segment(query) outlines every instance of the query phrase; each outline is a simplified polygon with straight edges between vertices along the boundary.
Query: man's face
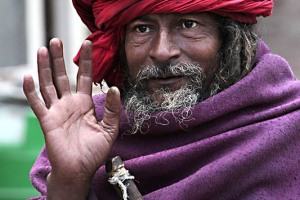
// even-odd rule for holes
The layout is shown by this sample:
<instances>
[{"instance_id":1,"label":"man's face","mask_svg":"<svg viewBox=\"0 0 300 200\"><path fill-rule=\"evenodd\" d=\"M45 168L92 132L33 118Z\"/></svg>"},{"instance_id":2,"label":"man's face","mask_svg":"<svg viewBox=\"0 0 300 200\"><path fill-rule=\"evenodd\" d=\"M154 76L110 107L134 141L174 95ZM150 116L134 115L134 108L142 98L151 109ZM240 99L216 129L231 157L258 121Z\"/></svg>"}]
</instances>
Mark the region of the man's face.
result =
<instances>
[{"instance_id":1,"label":"man's face","mask_svg":"<svg viewBox=\"0 0 300 200\"><path fill-rule=\"evenodd\" d=\"M156 66L162 69L181 64L193 64L198 66L203 72L205 76L203 87L206 89L211 82L213 75L218 67L218 53L220 46L220 37L217 24L212 14L205 13L199 13L195 14L152 14L143 16L136 19L126 26L125 50L128 66L130 76L133 82L137 82L136 78L140 70L152 66ZM163 88L168 88L168 90L175 91L189 84L189 78L184 75L176 75L168 73L158 77L150 77L146 82L146 89L156 102L162 100L161 94L156 92Z\"/></svg>"}]
</instances>

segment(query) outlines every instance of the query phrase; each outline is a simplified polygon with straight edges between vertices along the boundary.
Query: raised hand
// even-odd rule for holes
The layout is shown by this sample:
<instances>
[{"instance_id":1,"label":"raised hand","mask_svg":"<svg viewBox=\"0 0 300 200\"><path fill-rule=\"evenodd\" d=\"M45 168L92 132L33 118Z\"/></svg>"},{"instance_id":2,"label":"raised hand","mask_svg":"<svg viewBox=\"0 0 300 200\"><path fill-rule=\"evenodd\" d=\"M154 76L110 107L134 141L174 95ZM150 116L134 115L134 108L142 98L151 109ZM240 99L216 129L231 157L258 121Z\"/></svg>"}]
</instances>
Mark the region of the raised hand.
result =
<instances>
[{"instance_id":1,"label":"raised hand","mask_svg":"<svg viewBox=\"0 0 300 200\"><path fill-rule=\"evenodd\" d=\"M31 76L25 76L23 86L24 92L32 109L37 117L44 134L47 152L52 168L51 174L47 178L48 193L47 198L59 199L64 197L61 195L72 191L74 196L79 199L84 198L88 191L91 180L96 171L105 161L119 130L119 122L121 107L120 94L118 89L113 87L108 91L105 106L105 113L102 122L97 122L94 113L94 108L91 95L92 91L92 43L88 41L83 42L80 58L79 69L77 77L77 90L75 94L71 93L68 77L67 77L64 63L62 43L59 39L52 39L50 43L50 53L46 47L40 48L38 52L38 69L40 90L43 100L39 99L37 92L35 90L33 80ZM72 199L69 194L67 199Z\"/></svg>"}]
</instances>

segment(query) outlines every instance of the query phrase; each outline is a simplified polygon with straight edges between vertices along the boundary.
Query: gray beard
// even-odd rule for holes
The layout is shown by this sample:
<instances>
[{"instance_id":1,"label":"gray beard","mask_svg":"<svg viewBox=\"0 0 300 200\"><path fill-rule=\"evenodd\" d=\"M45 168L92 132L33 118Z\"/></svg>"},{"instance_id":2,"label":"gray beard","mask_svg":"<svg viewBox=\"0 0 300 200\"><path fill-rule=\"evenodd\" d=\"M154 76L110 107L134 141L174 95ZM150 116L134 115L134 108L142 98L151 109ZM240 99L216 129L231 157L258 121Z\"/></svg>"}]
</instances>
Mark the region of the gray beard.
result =
<instances>
[{"instance_id":1,"label":"gray beard","mask_svg":"<svg viewBox=\"0 0 300 200\"><path fill-rule=\"evenodd\" d=\"M171 113L174 118L183 130L188 129L187 122L192 120L192 107L197 103L205 98L205 92L203 88L203 84L205 77L203 70L198 64L188 64L184 63L179 65L159 67L160 66L151 66L141 69L135 80L129 79L128 83L129 85L126 95L123 100L125 108L127 111L127 115L132 129L128 134L136 134L137 132L144 133L148 132L150 125L147 121L153 117L156 124L168 125L169 121L164 117L166 113ZM147 90L147 81L152 78L158 78L166 76L184 76L189 80L187 84L175 91L170 88L161 88L155 93L160 93L162 97L162 102L156 102Z\"/></svg>"}]
</instances>

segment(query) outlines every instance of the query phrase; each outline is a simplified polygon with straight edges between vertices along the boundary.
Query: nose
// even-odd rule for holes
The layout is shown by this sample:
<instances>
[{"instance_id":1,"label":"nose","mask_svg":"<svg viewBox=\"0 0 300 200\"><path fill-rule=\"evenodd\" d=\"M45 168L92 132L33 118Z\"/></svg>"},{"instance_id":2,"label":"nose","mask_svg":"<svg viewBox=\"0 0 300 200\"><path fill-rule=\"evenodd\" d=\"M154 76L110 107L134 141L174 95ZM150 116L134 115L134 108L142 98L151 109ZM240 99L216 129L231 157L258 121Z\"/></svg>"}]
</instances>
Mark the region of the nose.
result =
<instances>
[{"instance_id":1,"label":"nose","mask_svg":"<svg viewBox=\"0 0 300 200\"><path fill-rule=\"evenodd\" d=\"M149 55L150 57L154 63L168 63L180 57L181 52L180 49L173 38L175 37L166 30L161 30L163 31L159 31L155 37L152 42L150 52L149 50Z\"/></svg>"}]
</instances>

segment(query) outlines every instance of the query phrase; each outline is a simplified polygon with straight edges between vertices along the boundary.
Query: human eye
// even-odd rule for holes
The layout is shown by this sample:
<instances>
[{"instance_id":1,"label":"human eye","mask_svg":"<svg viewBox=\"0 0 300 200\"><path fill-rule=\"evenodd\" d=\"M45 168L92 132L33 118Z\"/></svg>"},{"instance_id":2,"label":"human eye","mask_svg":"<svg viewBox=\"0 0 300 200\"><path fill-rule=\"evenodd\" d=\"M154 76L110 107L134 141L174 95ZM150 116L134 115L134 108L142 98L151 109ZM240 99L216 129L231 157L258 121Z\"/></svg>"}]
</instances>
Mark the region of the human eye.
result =
<instances>
[{"instance_id":1,"label":"human eye","mask_svg":"<svg viewBox=\"0 0 300 200\"><path fill-rule=\"evenodd\" d=\"M180 27L179 25L180 28L189 29L194 28L199 25L198 24L196 21L190 20L184 20L180 22Z\"/></svg>"},{"instance_id":2,"label":"human eye","mask_svg":"<svg viewBox=\"0 0 300 200\"><path fill-rule=\"evenodd\" d=\"M151 31L151 29L148 25L142 24L140 25L136 25L134 28L135 31L141 33L147 33Z\"/></svg>"}]
</instances>

